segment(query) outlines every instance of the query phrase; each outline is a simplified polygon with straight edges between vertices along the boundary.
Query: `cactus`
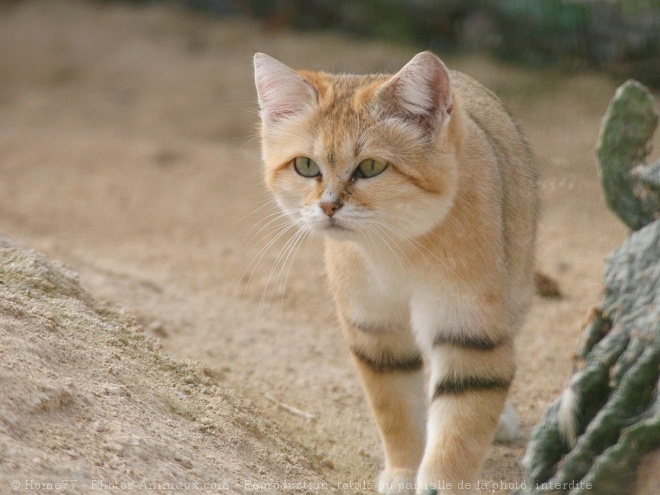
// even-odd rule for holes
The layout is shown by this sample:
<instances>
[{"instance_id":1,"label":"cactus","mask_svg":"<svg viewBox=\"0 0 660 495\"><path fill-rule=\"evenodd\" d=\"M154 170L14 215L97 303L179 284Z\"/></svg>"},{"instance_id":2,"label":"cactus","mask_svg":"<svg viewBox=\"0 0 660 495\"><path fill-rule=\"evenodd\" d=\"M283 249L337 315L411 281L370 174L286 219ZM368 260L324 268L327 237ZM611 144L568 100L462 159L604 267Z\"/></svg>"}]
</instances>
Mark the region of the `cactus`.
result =
<instances>
[{"instance_id":1,"label":"cactus","mask_svg":"<svg viewBox=\"0 0 660 495\"><path fill-rule=\"evenodd\" d=\"M593 315L576 356L575 370L568 387L576 406L567 412L575 416L575 445L571 447L570 432L562 431L565 394L548 409L541 423L532 434L524 461L527 474L526 487L518 495L550 493L577 495L585 493L612 494L630 493L629 487L638 462L644 454L660 447L660 400L658 393L660 358L660 306L657 301L660 282L660 219L630 235L623 245L608 258L605 272L606 286L604 299ZM556 486L570 487L574 489L556 490ZM586 488L588 482L592 491Z\"/></svg>"},{"instance_id":2,"label":"cactus","mask_svg":"<svg viewBox=\"0 0 660 495\"><path fill-rule=\"evenodd\" d=\"M574 372L564 393L549 407L540 423L532 433L523 462L527 479L516 495L586 495L592 493L607 495L630 493L640 461L644 455L660 447L660 292L660 162L650 165L643 164L648 152L647 144L657 124L650 97L641 84L629 81L618 90L605 118L597 151L601 169L601 178L608 205L634 230L619 249L610 254L605 267L605 289L602 301L592 313L574 360Z\"/></svg>"},{"instance_id":3,"label":"cactus","mask_svg":"<svg viewBox=\"0 0 660 495\"><path fill-rule=\"evenodd\" d=\"M647 89L637 81L628 81L618 89L607 111L601 130L600 138L597 147L597 154L602 185L608 206L633 230L637 230L655 219L657 211L649 211L645 202L635 194L636 179L629 174L633 168L644 163L649 151L648 143L657 125L658 117L653 108L653 101Z\"/></svg>"},{"instance_id":4,"label":"cactus","mask_svg":"<svg viewBox=\"0 0 660 495\"><path fill-rule=\"evenodd\" d=\"M660 217L660 161L650 165L639 165L633 169L630 173L635 182L633 193L641 200L643 209L651 213L656 219Z\"/></svg>"}]
</instances>

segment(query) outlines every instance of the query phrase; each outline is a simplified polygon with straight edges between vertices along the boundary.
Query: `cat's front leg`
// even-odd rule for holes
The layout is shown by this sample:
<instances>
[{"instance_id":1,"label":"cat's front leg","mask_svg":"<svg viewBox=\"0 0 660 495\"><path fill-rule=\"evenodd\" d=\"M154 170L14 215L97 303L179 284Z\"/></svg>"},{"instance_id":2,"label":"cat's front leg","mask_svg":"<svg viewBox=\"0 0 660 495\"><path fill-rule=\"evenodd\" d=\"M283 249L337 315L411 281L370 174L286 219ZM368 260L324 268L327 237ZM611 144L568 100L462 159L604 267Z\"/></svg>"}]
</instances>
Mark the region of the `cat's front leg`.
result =
<instances>
[{"instance_id":1,"label":"cat's front leg","mask_svg":"<svg viewBox=\"0 0 660 495\"><path fill-rule=\"evenodd\" d=\"M417 478L417 494L469 494L475 492L477 476L486 457L498 424L515 371L513 342L511 336L504 332L457 332L455 328L438 328L429 343L428 362L431 371L429 389L431 399L427 422L427 444Z\"/></svg>"},{"instance_id":2,"label":"cat's front leg","mask_svg":"<svg viewBox=\"0 0 660 495\"><path fill-rule=\"evenodd\" d=\"M377 423L385 454L385 467L377 480L379 493L386 495L415 493L415 478L424 448L425 436L424 428L425 404L424 381L421 356L408 329L394 329L375 325L357 324L343 318L344 333L374 417Z\"/></svg>"}]
</instances>

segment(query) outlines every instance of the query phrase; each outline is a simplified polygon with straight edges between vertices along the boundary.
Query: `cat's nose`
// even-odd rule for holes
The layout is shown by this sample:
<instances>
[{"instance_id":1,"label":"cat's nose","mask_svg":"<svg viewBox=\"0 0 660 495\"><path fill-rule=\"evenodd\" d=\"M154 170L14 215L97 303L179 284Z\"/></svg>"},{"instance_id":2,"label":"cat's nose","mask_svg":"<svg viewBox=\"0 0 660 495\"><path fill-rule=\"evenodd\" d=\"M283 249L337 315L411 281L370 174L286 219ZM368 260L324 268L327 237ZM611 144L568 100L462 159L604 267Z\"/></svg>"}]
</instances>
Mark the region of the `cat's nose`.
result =
<instances>
[{"instance_id":1,"label":"cat's nose","mask_svg":"<svg viewBox=\"0 0 660 495\"><path fill-rule=\"evenodd\" d=\"M337 202L322 202L321 201L320 206L326 214L327 216L332 217L339 208L341 208L342 204L343 203Z\"/></svg>"}]
</instances>

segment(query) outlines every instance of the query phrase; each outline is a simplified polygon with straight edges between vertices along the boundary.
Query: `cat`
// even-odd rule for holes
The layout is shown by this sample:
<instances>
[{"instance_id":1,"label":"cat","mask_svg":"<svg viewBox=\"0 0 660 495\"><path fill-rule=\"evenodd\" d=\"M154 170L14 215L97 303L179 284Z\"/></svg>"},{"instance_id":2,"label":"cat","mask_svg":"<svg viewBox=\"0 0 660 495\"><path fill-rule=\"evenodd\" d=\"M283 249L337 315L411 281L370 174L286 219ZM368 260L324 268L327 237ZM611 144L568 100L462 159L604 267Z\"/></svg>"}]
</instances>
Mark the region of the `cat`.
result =
<instances>
[{"instance_id":1,"label":"cat","mask_svg":"<svg viewBox=\"0 0 660 495\"><path fill-rule=\"evenodd\" d=\"M299 228L324 236L326 268L343 333L378 427L385 454L385 467L378 479L379 493L471 493L499 424L504 436L517 436L515 414L505 400L515 373L513 338L530 306L534 285L534 251L538 206L536 173L532 153L514 121L494 94L464 74L450 70L431 52L420 52L395 75L346 75L293 69L265 54L254 55L255 80L260 110L260 130L266 182L280 208Z\"/></svg>"}]
</instances>

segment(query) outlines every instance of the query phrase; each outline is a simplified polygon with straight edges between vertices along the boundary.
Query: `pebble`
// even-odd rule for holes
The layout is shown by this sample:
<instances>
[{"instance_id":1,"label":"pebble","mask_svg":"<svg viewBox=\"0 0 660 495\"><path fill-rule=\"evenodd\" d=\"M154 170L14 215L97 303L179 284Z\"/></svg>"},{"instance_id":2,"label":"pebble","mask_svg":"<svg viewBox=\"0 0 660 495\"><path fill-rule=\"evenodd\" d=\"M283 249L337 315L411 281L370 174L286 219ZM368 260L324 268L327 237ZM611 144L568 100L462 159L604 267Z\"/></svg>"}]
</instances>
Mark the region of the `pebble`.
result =
<instances>
[{"instance_id":1,"label":"pebble","mask_svg":"<svg viewBox=\"0 0 660 495\"><path fill-rule=\"evenodd\" d=\"M181 453L177 452L174 456L174 459L178 462L184 467L190 469L188 468L192 468L193 464L192 463L188 458L181 454Z\"/></svg>"},{"instance_id":2,"label":"pebble","mask_svg":"<svg viewBox=\"0 0 660 495\"><path fill-rule=\"evenodd\" d=\"M160 320L156 320L147 325L147 330L161 337L166 338L168 337L168 333L163 322L159 321Z\"/></svg>"},{"instance_id":3,"label":"pebble","mask_svg":"<svg viewBox=\"0 0 660 495\"><path fill-rule=\"evenodd\" d=\"M335 467L335 465L332 459L326 457L320 461L321 465L322 465L330 469L334 469Z\"/></svg>"},{"instance_id":4,"label":"pebble","mask_svg":"<svg viewBox=\"0 0 660 495\"><path fill-rule=\"evenodd\" d=\"M115 441L109 441L105 443L104 442L103 447L104 449L114 453L121 456L124 452L125 447L122 444Z\"/></svg>"},{"instance_id":5,"label":"pebble","mask_svg":"<svg viewBox=\"0 0 660 495\"><path fill-rule=\"evenodd\" d=\"M126 387L122 385L118 385L110 384L105 387L105 391L106 395L112 396L125 397L130 397L131 395L129 391Z\"/></svg>"},{"instance_id":6,"label":"pebble","mask_svg":"<svg viewBox=\"0 0 660 495\"><path fill-rule=\"evenodd\" d=\"M64 450L70 457L74 458L74 459L78 457L78 453L72 448L68 448Z\"/></svg>"}]
</instances>

